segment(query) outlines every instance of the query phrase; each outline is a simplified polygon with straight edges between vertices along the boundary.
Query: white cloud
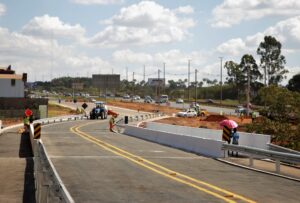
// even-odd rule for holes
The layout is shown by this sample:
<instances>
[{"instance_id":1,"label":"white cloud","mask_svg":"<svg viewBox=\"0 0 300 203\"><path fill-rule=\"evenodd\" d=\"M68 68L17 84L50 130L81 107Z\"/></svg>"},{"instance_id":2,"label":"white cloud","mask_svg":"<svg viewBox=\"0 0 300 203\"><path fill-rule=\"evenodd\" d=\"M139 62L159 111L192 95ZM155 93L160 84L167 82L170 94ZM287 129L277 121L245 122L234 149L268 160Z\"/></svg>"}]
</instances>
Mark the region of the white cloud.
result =
<instances>
[{"instance_id":1,"label":"white cloud","mask_svg":"<svg viewBox=\"0 0 300 203\"><path fill-rule=\"evenodd\" d=\"M0 16L2 16L6 13L6 9L5 5L0 3Z\"/></svg>"},{"instance_id":2,"label":"white cloud","mask_svg":"<svg viewBox=\"0 0 300 203\"><path fill-rule=\"evenodd\" d=\"M161 64L165 63L169 66L175 67L176 66L187 66L188 60L191 60L193 64L198 65L205 63L206 54L201 52L195 52L197 51L186 53L179 51L181 50L174 49L164 52L159 52L152 54L140 52L135 52L131 50L127 49L125 50L115 51L113 54L113 60L119 63L134 64L140 65L147 64Z\"/></svg>"},{"instance_id":3,"label":"white cloud","mask_svg":"<svg viewBox=\"0 0 300 203\"><path fill-rule=\"evenodd\" d=\"M126 44L142 45L156 43L167 43L177 41L181 41L189 35L188 29L195 26L195 21L191 18L183 18L176 15L176 12L162 6L152 1L143 1L137 4L134 4L126 8L122 8L118 14L103 22L108 25L104 30L96 34L88 43L99 46L109 46L111 47Z\"/></svg>"},{"instance_id":4,"label":"white cloud","mask_svg":"<svg viewBox=\"0 0 300 203\"><path fill-rule=\"evenodd\" d=\"M58 18L60 17L52 17L48 15L44 15L44 16L35 17L27 24L22 28L22 33L27 35L36 36L42 38L67 38L76 39L78 40L83 38L85 33L85 30L80 24L72 25L63 22Z\"/></svg>"},{"instance_id":5,"label":"white cloud","mask_svg":"<svg viewBox=\"0 0 300 203\"><path fill-rule=\"evenodd\" d=\"M280 0L224 0L224 2L213 9L212 14L213 12L212 27L230 27L233 25L238 24L243 21L258 19L268 16L292 16L300 14L300 0L288 0L284 1Z\"/></svg>"},{"instance_id":6,"label":"white cloud","mask_svg":"<svg viewBox=\"0 0 300 203\"><path fill-rule=\"evenodd\" d=\"M217 47L217 51L223 54L226 53L228 55L237 56L239 55L247 50L245 42L240 38L235 38L223 43Z\"/></svg>"},{"instance_id":7,"label":"white cloud","mask_svg":"<svg viewBox=\"0 0 300 203\"><path fill-rule=\"evenodd\" d=\"M194 13L194 11L193 6L192 8L189 4L188 6L179 7L176 9L175 10L176 13L186 14L190 14Z\"/></svg>"},{"instance_id":8,"label":"white cloud","mask_svg":"<svg viewBox=\"0 0 300 203\"><path fill-rule=\"evenodd\" d=\"M90 74L95 73L99 73L100 68L102 73L108 73L112 67L110 63L105 61L99 57L89 57L83 53L81 53L70 47L61 45L55 40L44 39L26 35L15 32L10 32L8 29L0 27L0 51L1 55L0 62L3 66L11 64L13 68L17 70L17 72L27 72L30 81L35 79L40 80L49 80L51 76L54 77L58 77L60 73L63 76L71 75L72 76L86 76L86 69Z\"/></svg>"},{"instance_id":9,"label":"white cloud","mask_svg":"<svg viewBox=\"0 0 300 203\"><path fill-rule=\"evenodd\" d=\"M268 28L265 31L256 33L257 34L247 36L245 39L237 38L229 40L223 43L217 47L217 51L223 54L230 56L240 56L244 53L249 52L256 53L256 50L262 40L263 42L264 37L269 35L274 36L277 40L281 42L282 46L282 50L287 54L295 52L295 50L300 50L300 16L295 17L291 18L279 22L275 25Z\"/></svg>"},{"instance_id":10,"label":"white cloud","mask_svg":"<svg viewBox=\"0 0 300 203\"><path fill-rule=\"evenodd\" d=\"M149 54L145 53L140 53L134 52L128 49L124 50L116 51L113 53L113 59L114 61L129 64L135 63L140 64L144 64L149 63L153 61L153 57Z\"/></svg>"},{"instance_id":11,"label":"white cloud","mask_svg":"<svg viewBox=\"0 0 300 203\"><path fill-rule=\"evenodd\" d=\"M124 0L71 0L71 2L84 5L92 5L97 4L102 5L115 4L119 4L123 3Z\"/></svg>"}]
</instances>

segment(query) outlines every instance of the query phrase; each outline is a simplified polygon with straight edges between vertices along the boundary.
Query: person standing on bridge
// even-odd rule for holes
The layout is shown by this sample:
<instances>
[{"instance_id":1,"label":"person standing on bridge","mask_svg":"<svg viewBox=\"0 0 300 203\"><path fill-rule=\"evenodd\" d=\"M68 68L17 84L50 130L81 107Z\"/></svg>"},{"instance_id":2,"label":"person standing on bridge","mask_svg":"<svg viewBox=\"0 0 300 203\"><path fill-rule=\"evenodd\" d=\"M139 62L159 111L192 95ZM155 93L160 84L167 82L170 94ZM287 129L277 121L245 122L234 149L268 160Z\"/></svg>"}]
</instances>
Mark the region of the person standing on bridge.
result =
<instances>
[{"instance_id":1,"label":"person standing on bridge","mask_svg":"<svg viewBox=\"0 0 300 203\"><path fill-rule=\"evenodd\" d=\"M232 132L232 137L231 135L232 139L232 144L234 145L238 145L239 143L239 134L237 132L237 128L234 128ZM236 157L238 157L238 152L236 152ZM232 152L232 157L233 155L233 150Z\"/></svg>"},{"instance_id":2,"label":"person standing on bridge","mask_svg":"<svg viewBox=\"0 0 300 203\"><path fill-rule=\"evenodd\" d=\"M117 118L118 114L114 114L114 116L113 114L109 121L109 128L110 132L115 132L113 129L115 125L115 118Z\"/></svg>"}]
</instances>

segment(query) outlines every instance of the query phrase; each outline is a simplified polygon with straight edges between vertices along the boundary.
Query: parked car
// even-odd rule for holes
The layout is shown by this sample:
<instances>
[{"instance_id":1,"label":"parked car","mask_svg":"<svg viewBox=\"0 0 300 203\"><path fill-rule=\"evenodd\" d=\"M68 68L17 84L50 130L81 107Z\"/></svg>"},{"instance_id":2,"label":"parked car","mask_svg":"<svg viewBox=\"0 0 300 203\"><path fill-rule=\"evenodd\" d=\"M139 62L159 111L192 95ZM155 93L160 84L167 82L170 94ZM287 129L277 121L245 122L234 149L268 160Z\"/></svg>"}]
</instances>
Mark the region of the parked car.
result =
<instances>
[{"instance_id":1,"label":"parked car","mask_svg":"<svg viewBox=\"0 0 300 203\"><path fill-rule=\"evenodd\" d=\"M90 119L98 119L100 117L102 119L106 119L108 114L108 109L105 103L106 102L100 101L96 101L98 102L95 102L96 107L94 107L90 113Z\"/></svg>"},{"instance_id":2,"label":"parked car","mask_svg":"<svg viewBox=\"0 0 300 203\"><path fill-rule=\"evenodd\" d=\"M193 109L187 109L187 110L179 112L177 114L178 117L196 117L197 116L197 112Z\"/></svg>"},{"instance_id":3,"label":"parked car","mask_svg":"<svg viewBox=\"0 0 300 203\"><path fill-rule=\"evenodd\" d=\"M184 103L184 100L180 98L179 97L176 101L177 104L181 104Z\"/></svg>"}]
</instances>

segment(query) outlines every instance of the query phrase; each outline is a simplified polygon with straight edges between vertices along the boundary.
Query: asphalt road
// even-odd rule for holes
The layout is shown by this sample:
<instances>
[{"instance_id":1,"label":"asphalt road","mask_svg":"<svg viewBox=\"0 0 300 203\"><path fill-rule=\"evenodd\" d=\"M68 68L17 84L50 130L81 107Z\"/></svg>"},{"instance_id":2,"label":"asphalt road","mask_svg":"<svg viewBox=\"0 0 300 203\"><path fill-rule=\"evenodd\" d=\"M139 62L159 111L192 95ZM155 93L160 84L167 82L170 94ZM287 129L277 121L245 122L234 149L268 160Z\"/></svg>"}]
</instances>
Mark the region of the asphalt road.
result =
<instances>
[{"instance_id":1,"label":"asphalt road","mask_svg":"<svg viewBox=\"0 0 300 203\"><path fill-rule=\"evenodd\" d=\"M53 163L75 202L180 202L186 203L197 202L299 202L300 188L300 183L293 181L225 164L216 160L160 145L124 135L108 132L108 120L103 121L78 121L42 126L42 139Z\"/></svg>"}]
</instances>

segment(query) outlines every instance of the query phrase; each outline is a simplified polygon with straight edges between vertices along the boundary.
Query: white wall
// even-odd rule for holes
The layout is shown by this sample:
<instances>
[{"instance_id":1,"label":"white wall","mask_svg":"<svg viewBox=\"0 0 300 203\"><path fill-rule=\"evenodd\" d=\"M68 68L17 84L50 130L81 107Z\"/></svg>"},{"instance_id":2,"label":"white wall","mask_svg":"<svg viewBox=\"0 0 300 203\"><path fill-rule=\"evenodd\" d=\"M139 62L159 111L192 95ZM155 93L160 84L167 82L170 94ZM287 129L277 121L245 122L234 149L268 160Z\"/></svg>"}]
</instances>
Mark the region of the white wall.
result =
<instances>
[{"instance_id":1,"label":"white wall","mask_svg":"<svg viewBox=\"0 0 300 203\"><path fill-rule=\"evenodd\" d=\"M11 84L11 79L7 79L1 78L0 81L0 97L8 97L19 98L23 98L24 96L24 82L21 80L17 79L15 80L15 84L13 87Z\"/></svg>"},{"instance_id":2,"label":"white wall","mask_svg":"<svg viewBox=\"0 0 300 203\"><path fill-rule=\"evenodd\" d=\"M146 128L148 129L166 132L185 135L204 138L207 139L217 140L221 141L222 139L222 130L216 130L201 128L197 128L189 127L174 125L160 123L152 122L147 122L147 124ZM269 135L250 133L239 132L240 137L239 140L239 145L249 146L250 147L254 147L267 150L269 149L268 144L271 140L271 136Z\"/></svg>"},{"instance_id":3,"label":"white wall","mask_svg":"<svg viewBox=\"0 0 300 203\"><path fill-rule=\"evenodd\" d=\"M177 148L196 153L208 156L217 158L218 157L224 157L224 151L222 151L222 146L223 142L221 141L206 139L199 137L188 136L171 133L153 130L127 125L125 128L124 134L125 134L143 139L166 145Z\"/></svg>"}]
</instances>

